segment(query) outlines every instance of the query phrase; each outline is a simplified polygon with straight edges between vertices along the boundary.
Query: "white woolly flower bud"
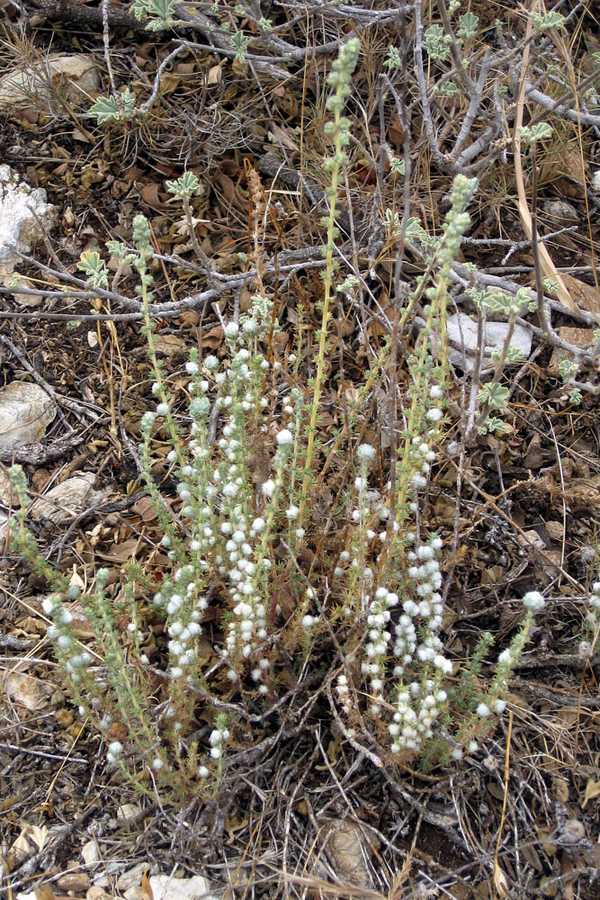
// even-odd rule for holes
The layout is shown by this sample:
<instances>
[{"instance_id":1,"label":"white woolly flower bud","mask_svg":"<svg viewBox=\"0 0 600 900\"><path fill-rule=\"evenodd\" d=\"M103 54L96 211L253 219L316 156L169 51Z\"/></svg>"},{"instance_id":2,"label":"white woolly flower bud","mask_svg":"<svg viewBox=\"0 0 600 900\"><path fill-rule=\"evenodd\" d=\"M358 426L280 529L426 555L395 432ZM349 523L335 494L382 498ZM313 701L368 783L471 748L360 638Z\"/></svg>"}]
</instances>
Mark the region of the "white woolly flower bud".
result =
<instances>
[{"instance_id":1,"label":"white woolly flower bud","mask_svg":"<svg viewBox=\"0 0 600 900\"><path fill-rule=\"evenodd\" d=\"M246 334L251 335L256 334L258 328L258 324L255 319L250 318L245 320L242 324L242 331Z\"/></svg>"},{"instance_id":2,"label":"white woolly flower bud","mask_svg":"<svg viewBox=\"0 0 600 900\"><path fill-rule=\"evenodd\" d=\"M42 609L46 615L50 615L54 612L55 605L53 597L45 597L42 603Z\"/></svg>"},{"instance_id":3,"label":"white woolly flower bud","mask_svg":"<svg viewBox=\"0 0 600 900\"><path fill-rule=\"evenodd\" d=\"M275 482L271 479L269 479L263 483L261 487L261 491L265 497L272 497L276 487Z\"/></svg>"},{"instance_id":4,"label":"white woolly flower bud","mask_svg":"<svg viewBox=\"0 0 600 900\"><path fill-rule=\"evenodd\" d=\"M535 591L527 592L522 599L523 605L532 612L536 612L544 608L545 602L543 595L539 592Z\"/></svg>"},{"instance_id":5,"label":"white woolly flower bud","mask_svg":"<svg viewBox=\"0 0 600 900\"><path fill-rule=\"evenodd\" d=\"M357 449L357 458L361 461L368 462L374 459L376 455L376 451L374 447L367 443L362 443Z\"/></svg>"},{"instance_id":6,"label":"white woolly flower bud","mask_svg":"<svg viewBox=\"0 0 600 900\"><path fill-rule=\"evenodd\" d=\"M294 440L293 435L289 429L283 429L277 434L276 439L278 445L282 447L288 446L292 444Z\"/></svg>"}]
</instances>

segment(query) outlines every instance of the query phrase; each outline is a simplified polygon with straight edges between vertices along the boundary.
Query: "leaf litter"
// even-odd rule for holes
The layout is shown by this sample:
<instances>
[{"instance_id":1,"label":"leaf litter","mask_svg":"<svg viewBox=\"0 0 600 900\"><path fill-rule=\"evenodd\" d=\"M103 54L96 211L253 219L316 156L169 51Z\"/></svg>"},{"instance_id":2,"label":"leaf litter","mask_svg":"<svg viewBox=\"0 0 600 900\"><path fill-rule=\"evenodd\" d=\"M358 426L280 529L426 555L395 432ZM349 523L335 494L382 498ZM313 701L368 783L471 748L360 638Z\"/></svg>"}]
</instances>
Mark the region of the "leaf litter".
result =
<instances>
[{"instance_id":1,"label":"leaf litter","mask_svg":"<svg viewBox=\"0 0 600 900\"><path fill-rule=\"evenodd\" d=\"M143 806L102 767L97 739L76 720L58 688L39 600L45 586L7 554L0 565L3 717L0 739L1 863L19 900L47 900L62 896L100 900L133 890L130 900L193 900L201 889L220 897L424 896L436 886L457 898L507 895L522 875L521 896L572 896L575 883L594 891L586 873L599 865L598 664L576 665L581 616L575 584L584 584L596 550L600 483L597 398L590 394L577 409L566 404L558 377L559 351L552 352L526 323L513 333L523 358L511 368L517 378L508 434L480 436L460 474L467 501L456 514L458 463L451 455L433 487L431 525L457 535L447 640L457 656L466 655L483 629L504 637L515 624L511 597L542 577L556 600L537 637L537 654L520 669L511 698L513 733L504 730L457 775L406 770L395 788L346 747L332 756L315 753L319 716L253 763L240 760L236 783L222 810L191 801L183 816ZM268 198L267 252L274 255L323 242L317 226L324 141L318 123L319 55L283 84L251 65L207 49L189 50L167 74L151 125L91 132L86 115L56 103L69 95L78 108L80 77L107 78L98 15L84 39L68 20L55 33L65 73L19 115L7 160L61 212L60 249L71 262L109 238L127 241L132 215L145 213L162 254L193 254L189 230L163 185L189 167L206 183L193 208L195 236L221 276L237 270L252 253L245 159L260 173ZM31 463L32 486L42 487L32 509L48 554L84 585L99 565L108 565L115 584L122 564L136 555L158 580L164 568L158 524L145 495L130 502L140 487L124 441L138 441L137 423L147 404L148 367L138 324L86 324L75 317L91 308L68 301L71 321L0 320L0 326L22 350L29 366L63 395L102 410L88 428L77 409L59 408L18 360L1 358L0 446L9 452L23 445L42 445L75 429L84 435L77 448ZM599 233L588 203L588 182L599 161L596 148L573 128L570 143L557 141L539 167L546 231L572 225L577 231L548 241L548 277L560 272L564 310L555 320L558 336L583 349L593 344L600 304L594 259ZM355 202L361 272L371 268L366 295L341 306L327 412L332 426L340 421L340 397L351 395L367 360L389 332L394 313L389 284L394 262L374 217L373 182L386 164L385 136L354 110L353 125L364 147L348 185ZM207 307L159 322L158 349L175 390L185 391L183 359L197 345L218 354L224 340L219 308ZM164 35L131 31L128 40L111 31L115 77L146 98L152 73L170 48ZM309 270L291 275L279 296L279 316L290 337L299 321L315 329L320 280ZM500 239L520 243L526 238L515 210L516 186L497 159L480 188L492 212L481 218L476 240L497 239L494 178L509 179ZM417 142L414 165L423 176L410 201L432 228L440 216L448 179L428 161L425 143ZM508 260L491 244L464 251L481 273L501 269L506 280L533 275L531 248L520 249ZM377 388L375 443L392 446L396 400L384 380ZM23 285L38 289L35 311L56 312L67 302L41 296L57 286L33 268L18 266ZM506 748L511 749L508 809L499 864L489 867L502 821ZM181 268L176 287L158 275L158 291L197 290L203 279ZM279 13L287 40L305 47L304 19ZM390 110L387 139L399 153L407 124ZM26 82L11 60L0 78L17 95ZM507 335L506 323L489 322L486 343L492 352ZM14 503L0 474L0 532ZM469 349L475 351L472 308L452 312L451 323L468 318ZM88 644L92 636L81 608L79 639ZM359 28L374 10L352 17L351 6L342 13ZM256 741L271 738L268 724L256 725ZM328 30L338 34L336 11L327 9ZM329 486L318 500L325 512L332 501ZM590 21L581 19L586 41L593 38Z\"/></svg>"}]
</instances>

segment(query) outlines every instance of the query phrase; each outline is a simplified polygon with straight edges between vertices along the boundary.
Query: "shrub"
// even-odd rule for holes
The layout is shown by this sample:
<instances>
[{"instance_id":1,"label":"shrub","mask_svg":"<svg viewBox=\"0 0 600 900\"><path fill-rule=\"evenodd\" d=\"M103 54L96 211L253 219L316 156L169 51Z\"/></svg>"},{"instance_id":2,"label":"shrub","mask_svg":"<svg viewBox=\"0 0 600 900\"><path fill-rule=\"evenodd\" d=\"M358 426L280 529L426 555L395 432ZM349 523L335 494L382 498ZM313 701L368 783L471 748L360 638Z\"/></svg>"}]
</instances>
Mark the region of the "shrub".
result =
<instances>
[{"instance_id":1,"label":"shrub","mask_svg":"<svg viewBox=\"0 0 600 900\"><path fill-rule=\"evenodd\" d=\"M81 713L95 722L107 745L107 761L143 793L152 790L151 780L181 799L196 782L211 790L218 784L228 747L253 739L234 713L280 702L287 666L311 666L335 686L334 713L350 741L365 741L386 759L457 760L493 727L493 718L505 709L504 692L544 599L536 592L525 596L526 614L509 648L501 653L492 682L485 686L480 672L492 640L486 636L458 679L443 644L443 538L427 532L421 506L444 439L448 374L446 320L450 272L469 222L467 208L477 187L476 180L457 175L441 235L427 242L428 268L398 316L401 330L419 319L420 327L407 362L408 386L403 426L387 459L362 438L367 398L394 350L391 338L356 391L345 428L329 434L320 421L331 306L336 281L345 284L335 266L337 189L347 160L348 124L342 114L359 48L352 40L343 49L330 77L333 155L325 165L330 178L321 332L312 382L292 385L289 370L273 359L270 349L277 326L274 303L258 292L245 313L223 322L224 350L222 356L191 354L187 364L187 409L178 408L158 357L150 312L153 254L148 223L141 215L133 221L133 248L112 241L109 252L137 271L152 378L153 405L141 419L140 470L159 521L169 565L157 586L152 574L133 564L125 568L120 585L110 584L110 572L98 569L93 587L82 594L44 559L26 525L27 489L22 469L14 467L11 474L22 505L11 529L15 548L53 588L43 607L52 622L49 632L68 687ZM321 478L322 451L327 446L345 455L344 478L324 522L310 509ZM175 480L178 505L169 504L154 474L156 438L170 445L166 459ZM91 647L82 647L74 631L68 603L79 599L96 635ZM91 287L106 285L104 263L98 254L80 261ZM219 663L208 668L201 661L197 647L208 622ZM199 728L199 708L212 709L210 728ZM182 182L184 194L173 181L169 189L184 200L195 185Z\"/></svg>"}]
</instances>

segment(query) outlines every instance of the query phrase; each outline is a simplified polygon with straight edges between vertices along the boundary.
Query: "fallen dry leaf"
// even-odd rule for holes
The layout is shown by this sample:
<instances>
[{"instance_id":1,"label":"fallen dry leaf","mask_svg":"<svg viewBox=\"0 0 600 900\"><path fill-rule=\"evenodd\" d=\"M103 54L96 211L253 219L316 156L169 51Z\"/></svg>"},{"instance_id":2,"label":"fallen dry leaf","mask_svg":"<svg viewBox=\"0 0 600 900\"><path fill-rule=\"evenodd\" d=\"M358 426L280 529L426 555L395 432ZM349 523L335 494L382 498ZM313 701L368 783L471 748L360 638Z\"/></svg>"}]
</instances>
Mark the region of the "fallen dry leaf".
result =
<instances>
[{"instance_id":1,"label":"fallen dry leaf","mask_svg":"<svg viewBox=\"0 0 600 900\"><path fill-rule=\"evenodd\" d=\"M43 295L39 294L33 294L20 292L18 288L24 288L28 290L35 290L37 284L30 279L22 275L11 274L3 278L3 284L12 290L15 301L22 306L31 307L39 306L43 301Z\"/></svg>"},{"instance_id":2,"label":"fallen dry leaf","mask_svg":"<svg viewBox=\"0 0 600 900\"><path fill-rule=\"evenodd\" d=\"M206 81L207 85L212 85L220 83L222 80L223 65L224 64L220 63L209 68Z\"/></svg>"},{"instance_id":3,"label":"fallen dry leaf","mask_svg":"<svg viewBox=\"0 0 600 900\"><path fill-rule=\"evenodd\" d=\"M177 322L183 326L183 327L190 328L196 327L201 321L201 317L197 310L190 309L186 310L183 310L180 316L178 317Z\"/></svg>"},{"instance_id":4,"label":"fallen dry leaf","mask_svg":"<svg viewBox=\"0 0 600 900\"><path fill-rule=\"evenodd\" d=\"M560 338L576 346L584 349L590 346L594 343L594 336L592 328L580 328L569 326L561 326L556 330ZM549 374L558 375L560 362L564 359L569 357L568 352L559 348L555 348L552 355L548 368Z\"/></svg>"},{"instance_id":5,"label":"fallen dry leaf","mask_svg":"<svg viewBox=\"0 0 600 900\"><path fill-rule=\"evenodd\" d=\"M48 626L46 622L40 618L32 616L27 616L15 622L15 634L18 636L45 635Z\"/></svg>"},{"instance_id":6,"label":"fallen dry leaf","mask_svg":"<svg viewBox=\"0 0 600 900\"><path fill-rule=\"evenodd\" d=\"M87 640L94 637L95 632L87 617L82 604L78 602L74 602L70 604L66 604L66 607L72 616L71 626L77 638L81 640Z\"/></svg>"},{"instance_id":7,"label":"fallen dry leaf","mask_svg":"<svg viewBox=\"0 0 600 900\"><path fill-rule=\"evenodd\" d=\"M223 340L224 331L221 325L217 325L202 335L202 344L205 349L213 350L220 346Z\"/></svg>"},{"instance_id":8,"label":"fallen dry leaf","mask_svg":"<svg viewBox=\"0 0 600 900\"><path fill-rule=\"evenodd\" d=\"M32 712L38 711L46 707L54 690L54 686L22 672L9 672L3 680L4 688L8 699Z\"/></svg>"},{"instance_id":9,"label":"fallen dry leaf","mask_svg":"<svg viewBox=\"0 0 600 900\"><path fill-rule=\"evenodd\" d=\"M48 837L48 828L45 826L40 826L24 823L20 834L16 839L10 848L9 855L14 863L18 864L32 854L40 850L44 847Z\"/></svg>"},{"instance_id":10,"label":"fallen dry leaf","mask_svg":"<svg viewBox=\"0 0 600 900\"><path fill-rule=\"evenodd\" d=\"M180 353L184 353L187 349L187 345L185 340L178 336L173 334L159 334L155 336L154 342L156 351L160 355L171 356Z\"/></svg>"},{"instance_id":11,"label":"fallen dry leaf","mask_svg":"<svg viewBox=\"0 0 600 900\"><path fill-rule=\"evenodd\" d=\"M136 538L131 538L121 543L117 544L104 551L99 551L97 555L104 560L117 563L123 563L134 558L136 551L141 542Z\"/></svg>"},{"instance_id":12,"label":"fallen dry leaf","mask_svg":"<svg viewBox=\"0 0 600 900\"><path fill-rule=\"evenodd\" d=\"M132 508L135 513L140 516L143 522L147 523L153 521L157 518L156 508L148 496L144 496L137 501Z\"/></svg>"},{"instance_id":13,"label":"fallen dry leaf","mask_svg":"<svg viewBox=\"0 0 600 900\"><path fill-rule=\"evenodd\" d=\"M583 188L586 188L586 171L584 159L578 146L567 143L557 142L552 151L548 153L548 157L544 159L540 169L540 180L547 182L565 178L575 182Z\"/></svg>"},{"instance_id":14,"label":"fallen dry leaf","mask_svg":"<svg viewBox=\"0 0 600 900\"><path fill-rule=\"evenodd\" d=\"M531 240L533 232L532 218L523 171L523 166L521 142L521 132L526 94L526 82L525 75L529 61L530 50L529 41L533 28L533 20L529 20L526 31L526 43L521 62L521 74L513 137L514 147L514 163L519 213L522 225L527 239ZM541 243L538 249L539 261L544 275L556 281L557 287L557 294L560 300L568 309L575 310L576 307L546 245Z\"/></svg>"},{"instance_id":15,"label":"fallen dry leaf","mask_svg":"<svg viewBox=\"0 0 600 900\"><path fill-rule=\"evenodd\" d=\"M588 802L597 798L600 797L600 781L596 781L590 778L587 783L584 795L582 802L582 807L585 808Z\"/></svg>"},{"instance_id":16,"label":"fallen dry leaf","mask_svg":"<svg viewBox=\"0 0 600 900\"><path fill-rule=\"evenodd\" d=\"M161 198L161 191L162 185L156 182L150 182L143 185L140 190L141 197L147 206L160 212L164 209L165 204Z\"/></svg>"},{"instance_id":17,"label":"fallen dry leaf","mask_svg":"<svg viewBox=\"0 0 600 900\"><path fill-rule=\"evenodd\" d=\"M590 285L575 278L567 273L563 273L562 276L564 282L570 293L573 300L580 309L596 314L600 314L600 289L594 285Z\"/></svg>"}]
</instances>

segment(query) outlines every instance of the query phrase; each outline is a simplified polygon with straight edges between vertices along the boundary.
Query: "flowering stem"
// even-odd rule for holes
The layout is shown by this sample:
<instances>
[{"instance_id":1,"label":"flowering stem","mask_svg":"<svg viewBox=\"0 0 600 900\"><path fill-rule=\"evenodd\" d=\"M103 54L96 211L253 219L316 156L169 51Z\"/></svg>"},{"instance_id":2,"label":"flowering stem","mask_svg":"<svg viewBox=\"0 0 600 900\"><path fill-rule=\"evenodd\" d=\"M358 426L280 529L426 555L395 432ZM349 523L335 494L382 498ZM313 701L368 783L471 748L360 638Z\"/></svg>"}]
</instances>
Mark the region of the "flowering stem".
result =
<instances>
[{"instance_id":1,"label":"flowering stem","mask_svg":"<svg viewBox=\"0 0 600 900\"><path fill-rule=\"evenodd\" d=\"M313 390L312 402L307 433L307 444L300 507L299 521L303 522L311 479L317 420L322 389L334 270L334 253L337 230L335 225L338 189L343 166L347 159L344 149L349 140L348 122L342 115L345 99L350 94L350 80L356 64L360 47L359 39L353 38L342 47L328 80L335 90L326 105L333 114L333 121L326 130L334 139L334 155L327 160L326 168L330 171L330 183L327 193L329 204L329 211L326 221L327 233L325 251L324 293L318 355Z\"/></svg>"}]
</instances>

